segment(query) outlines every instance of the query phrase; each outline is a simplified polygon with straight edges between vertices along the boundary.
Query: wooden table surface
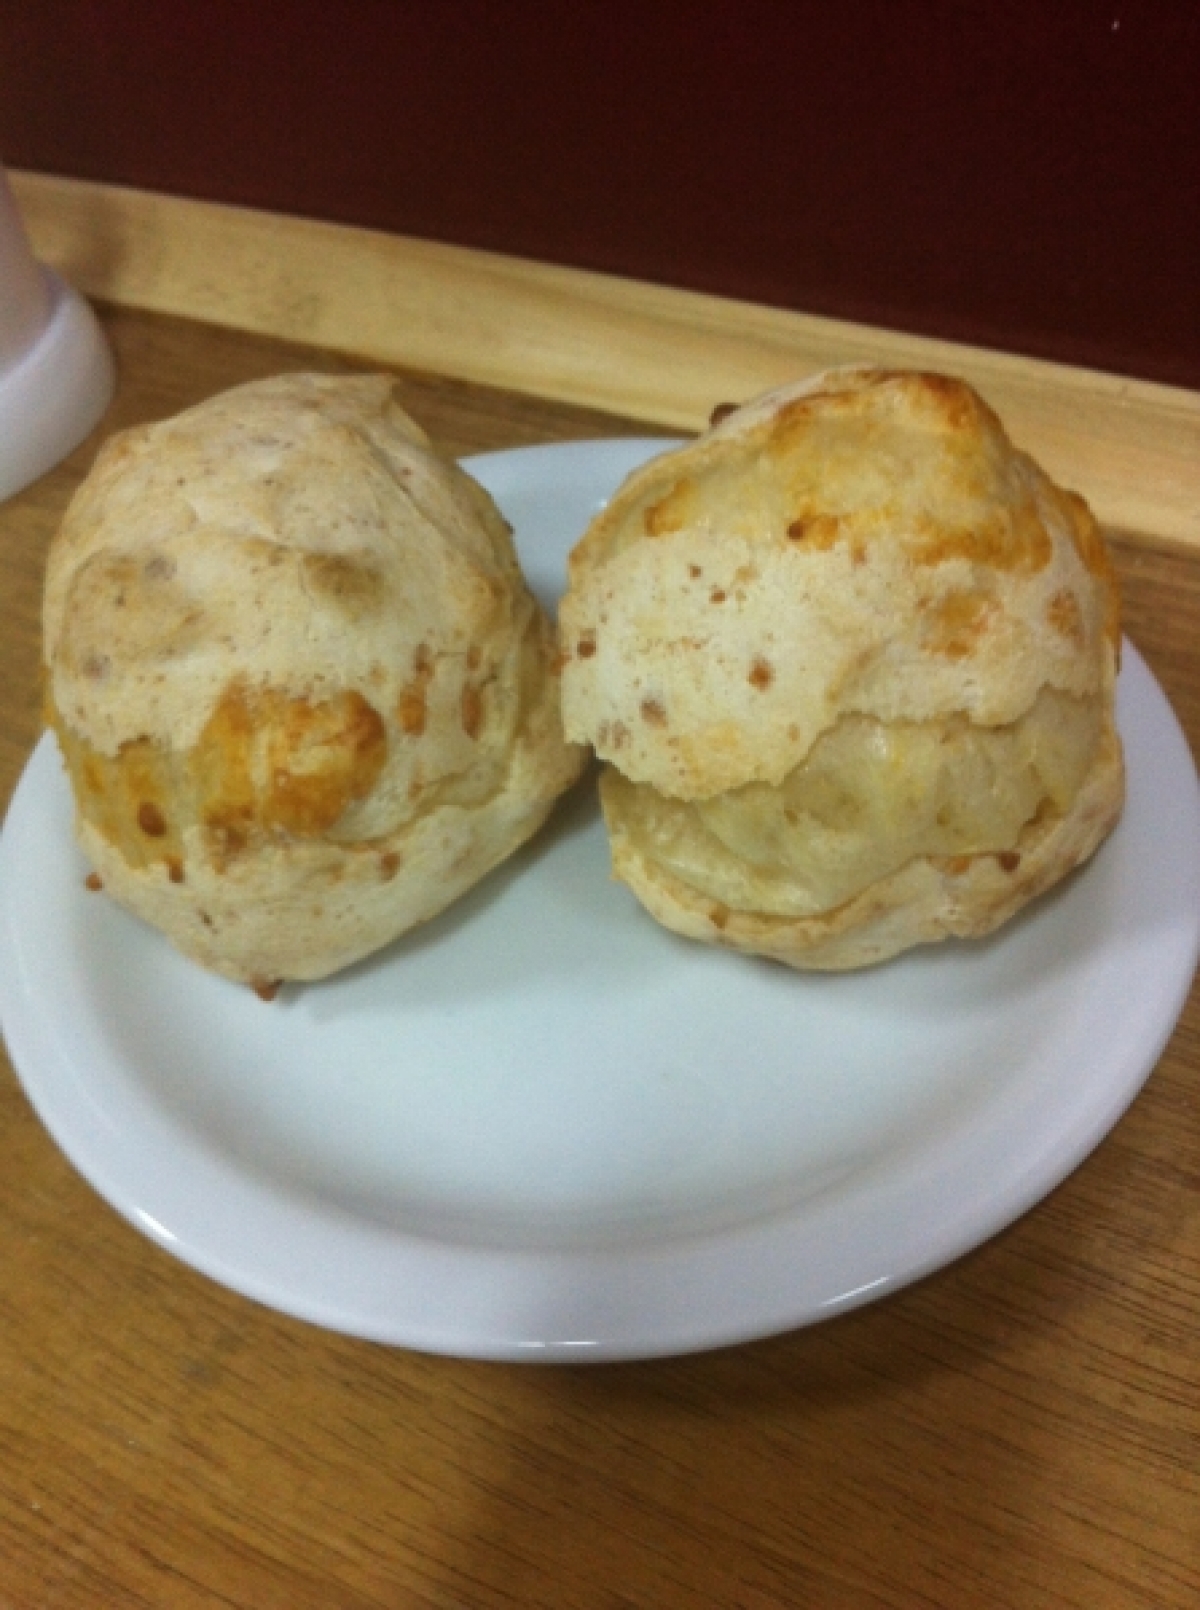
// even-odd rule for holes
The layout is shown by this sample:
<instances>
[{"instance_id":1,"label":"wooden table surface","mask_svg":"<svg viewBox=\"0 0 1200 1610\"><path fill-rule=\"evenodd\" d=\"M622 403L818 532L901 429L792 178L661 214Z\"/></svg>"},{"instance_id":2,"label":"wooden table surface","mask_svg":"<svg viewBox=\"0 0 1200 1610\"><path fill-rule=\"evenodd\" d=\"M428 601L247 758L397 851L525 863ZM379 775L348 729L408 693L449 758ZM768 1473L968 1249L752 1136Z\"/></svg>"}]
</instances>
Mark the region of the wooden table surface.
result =
<instances>
[{"instance_id":1,"label":"wooden table surface","mask_svg":"<svg viewBox=\"0 0 1200 1610\"><path fill-rule=\"evenodd\" d=\"M1051 1198L971 1256L889 1299L814 1328L711 1354L650 1363L540 1369L423 1356L326 1332L251 1303L177 1262L131 1228L78 1177L36 1120L7 1063L0 1072L0 1605L21 1610L234 1606L255 1610L364 1610L368 1607L853 1607L956 1610L1188 1610L1200 1603L1200 1001L1196 992L1145 1091L1111 1136ZM44 552L61 511L104 434L120 424L165 414L239 380L300 366L348 368L350 360L171 316L111 308L103 314L122 369L118 399L100 428L65 464L0 509L0 803L7 800L39 731L39 601ZM1127 625L1195 743L1200 739L1200 555L1118 541ZM437 440L456 452L637 430L645 425L467 382L408 376L408 404Z\"/></svg>"}]
</instances>

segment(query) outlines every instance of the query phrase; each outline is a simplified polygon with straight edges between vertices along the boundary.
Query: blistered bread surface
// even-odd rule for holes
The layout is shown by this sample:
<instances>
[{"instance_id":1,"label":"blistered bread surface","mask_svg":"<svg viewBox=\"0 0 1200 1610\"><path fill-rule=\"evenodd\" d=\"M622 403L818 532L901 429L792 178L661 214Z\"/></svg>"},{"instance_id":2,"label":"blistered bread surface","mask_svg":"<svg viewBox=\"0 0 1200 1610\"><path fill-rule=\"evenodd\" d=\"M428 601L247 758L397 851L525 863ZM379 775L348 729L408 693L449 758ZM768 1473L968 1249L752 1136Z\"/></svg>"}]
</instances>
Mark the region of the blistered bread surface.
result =
<instances>
[{"instance_id":1,"label":"blistered bread surface","mask_svg":"<svg viewBox=\"0 0 1200 1610\"><path fill-rule=\"evenodd\" d=\"M108 443L69 508L50 555L43 608L50 709L75 787L80 837L108 891L165 931L191 957L231 977L258 982L322 976L364 955L445 906L527 838L581 769L581 751L563 740L551 628L521 577L509 529L481 486L439 454L396 401L388 378L290 375L237 388L165 422L129 430Z\"/></svg>"},{"instance_id":2,"label":"blistered bread surface","mask_svg":"<svg viewBox=\"0 0 1200 1610\"><path fill-rule=\"evenodd\" d=\"M629 478L575 549L561 615L566 731L594 746L610 768L601 786L617 871L660 919L692 936L778 956L800 966L854 966L945 933L985 933L1092 852L1120 812L1124 778L1111 709L1120 633L1116 587L1104 542L1086 505L1013 447L993 413L969 386L948 377L863 370L836 371L741 407L690 446L661 455Z\"/></svg>"}]
</instances>

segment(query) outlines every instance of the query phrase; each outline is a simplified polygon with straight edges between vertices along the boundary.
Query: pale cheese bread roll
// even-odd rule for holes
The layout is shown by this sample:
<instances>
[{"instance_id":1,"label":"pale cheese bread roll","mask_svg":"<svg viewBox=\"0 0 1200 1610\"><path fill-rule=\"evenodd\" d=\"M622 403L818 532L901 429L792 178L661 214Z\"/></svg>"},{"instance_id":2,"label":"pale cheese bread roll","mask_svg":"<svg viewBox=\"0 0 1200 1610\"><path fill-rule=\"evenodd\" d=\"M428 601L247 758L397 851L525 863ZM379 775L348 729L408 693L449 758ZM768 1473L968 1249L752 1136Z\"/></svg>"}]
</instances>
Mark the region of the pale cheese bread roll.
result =
<instances>
[{"instance_id":1,"label":"pale cheese bread roll","mask_svg":"<svg viewBox=\"0 0 1200 1610\"><path fill-rule=\"evenodd\" d=\"M70 506L50 553L44 600L44 644L50 711L76 794L78 835L105 889L205 967L268 992L279 980L319 978L351 963L440 911L529 838L582 768L583 751L563 739L552 630L519 571L510 531L484 489L432 446L398 404L389 378L295 374L239 387L167 421L126 431L109 442Z\"/></svg>"},{"instance_id":2,"label":"pale cheese bread roll","mask_svg":"<svg viewBox=\"0 0 1200 1610\"><path fill-rule=\"evenodd\" d=\"M600 786L616 872L657 919L678 933L808 968L843 969L880 961L920 942L988 933L1090 856L1118 819L1124 798L1122 754L1113 714L1120 641L1117 591L1109 556L1090 510L1012 445L993 412L966 383L937 375L848 368L774 392L734 411L692 443L659 456L629 477L574 550L560 619L565 730L606 762Z\"/></svg>"}]
</instances>

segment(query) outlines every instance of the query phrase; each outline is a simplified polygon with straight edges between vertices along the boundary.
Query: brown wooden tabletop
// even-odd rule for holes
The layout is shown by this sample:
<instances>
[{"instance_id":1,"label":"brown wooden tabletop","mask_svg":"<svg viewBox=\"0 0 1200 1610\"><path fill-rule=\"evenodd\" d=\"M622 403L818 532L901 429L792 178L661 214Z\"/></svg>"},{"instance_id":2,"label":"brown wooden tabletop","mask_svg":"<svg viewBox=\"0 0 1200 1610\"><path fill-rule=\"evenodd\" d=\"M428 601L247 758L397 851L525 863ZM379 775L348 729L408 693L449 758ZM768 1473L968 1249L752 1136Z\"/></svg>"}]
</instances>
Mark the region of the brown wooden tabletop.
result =
<instances>
[{"instance_id":1,"label":"brown wooden tabletop","mask_svg":"<svg viewBox=\"0 0 1200 1610\"><path fill-rule=\"evenodd\" d=\"M328 1332L252 1303L177 1262L130 1227L76 1174L37 1121L6 1060L0 1073L0 1605L32 1610L147 1606L365 1610L369 1607L886 1607L949 1610L1186 1610L1200 1603L1200 999L1195 992L1150 1083L1109 1138L1052 1196L977 1252L891 1298L814 1328L714 1353L658 1362L544 1369L425 1356ZM0 801L7 801L39 732L39 611L42 562L56 521L104 435L120 424L163 415L237 381L298 366L344 368L353 360L175 317L112 307L103 312L123 378L102 427L59 468L0 508ZM1166 690L1195 747L1200 739L1200 556L1123 538L1116 543L1128 630ZM456 452L646 429L644 424L469 382L405 375L407 404L441 444Z\"/></svg>"}]
</instances>

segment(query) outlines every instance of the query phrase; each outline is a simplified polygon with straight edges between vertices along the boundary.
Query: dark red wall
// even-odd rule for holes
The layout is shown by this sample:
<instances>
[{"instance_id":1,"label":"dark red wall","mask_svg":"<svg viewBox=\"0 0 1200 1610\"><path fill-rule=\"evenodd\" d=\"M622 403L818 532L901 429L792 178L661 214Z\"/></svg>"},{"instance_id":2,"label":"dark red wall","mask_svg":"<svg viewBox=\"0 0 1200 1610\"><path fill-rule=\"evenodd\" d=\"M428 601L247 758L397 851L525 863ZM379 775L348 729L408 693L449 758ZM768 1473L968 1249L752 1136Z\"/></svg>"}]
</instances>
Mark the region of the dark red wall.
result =
<instances>
[{"instance_id":1,"label":"dark red wall","mask_svg":"<svg viewBox=\"0 0 1200 1610\"><path fill-rule=\"evenodd\" d=\"M740 0L631 4L616 0L0 0L0 159L9 164L350 221L1017 349L1200 386L1200 0Z\"/></svg>"}]
</instances>

